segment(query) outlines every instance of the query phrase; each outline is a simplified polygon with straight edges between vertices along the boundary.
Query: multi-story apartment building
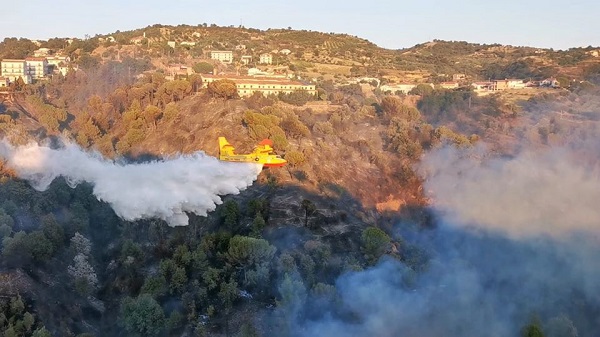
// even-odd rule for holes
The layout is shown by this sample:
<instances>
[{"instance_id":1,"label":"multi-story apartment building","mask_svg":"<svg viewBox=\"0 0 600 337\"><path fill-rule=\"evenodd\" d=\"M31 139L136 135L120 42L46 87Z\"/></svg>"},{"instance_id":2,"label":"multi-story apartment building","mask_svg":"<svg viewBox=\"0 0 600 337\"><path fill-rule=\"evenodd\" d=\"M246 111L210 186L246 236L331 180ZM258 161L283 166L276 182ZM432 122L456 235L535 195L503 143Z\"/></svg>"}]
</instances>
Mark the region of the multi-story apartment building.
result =
<instances>
[{"instance_id":1,"label":"multi-story apartment building","mask_svg":"<svg viewBox=\"0 0 600 337\"><path fill-rule=\"evenodd\" d=\"M211 59L220 61L224 63L232 63L233 61L233 52L231 51L219 51L215 50L210 52L210 57Z\"/></svg>"},{"instance_id":2,"label":"multi-story apartment building","mask_svg":"<svg viewBox=\"0 0 600 337\"><path fill-rule=\"evenodd\" d=\"M28 84L32 83L32 79L28 71L27 64L25 60L10 59L4 59L0 62L1 76L6 78L11 82L15 81L19 78L22 78L25 83Z\"/></svg>"},{"instance_id":3,"label":"multi-story apartment building","mask_svg":"<svg viewBox=\"0 0 600 337\"><path fill-rule=\"evenodd\" d=\"M260 55L259 63L264 64L272 64L272 55L268 53L264 53Z\"/></svg>"},{"instance_id":4,"label":"multi-story apartment building","mask_svg":"<svg viewBox=\"0 0 600 337\"><path fill-rule=\"evenodd\" d=\"M211 75L207 74L202 76L202 82L205 87L210 83L218 80L227 79L235 82L239 96L244 97L250 96L257 92L259 92L266 96L266 95L283 93L291 93L295 91L302 90L314 95L317 93L315 85L281 78L263 77L240 76L230 75Z\"/></svg>"},{"instance_id":5,"label":"multi-story apartment building","mask_svg":"<svg viewBox=\"0 0 600 337\"><path fill-rule=\"evenodd\" d=\"M37 80L45 78L48 73L48 63L45 57L29 57L25 59L27 69L27 73L30 75L33 80Z\"/></svg>"}]
</instances>

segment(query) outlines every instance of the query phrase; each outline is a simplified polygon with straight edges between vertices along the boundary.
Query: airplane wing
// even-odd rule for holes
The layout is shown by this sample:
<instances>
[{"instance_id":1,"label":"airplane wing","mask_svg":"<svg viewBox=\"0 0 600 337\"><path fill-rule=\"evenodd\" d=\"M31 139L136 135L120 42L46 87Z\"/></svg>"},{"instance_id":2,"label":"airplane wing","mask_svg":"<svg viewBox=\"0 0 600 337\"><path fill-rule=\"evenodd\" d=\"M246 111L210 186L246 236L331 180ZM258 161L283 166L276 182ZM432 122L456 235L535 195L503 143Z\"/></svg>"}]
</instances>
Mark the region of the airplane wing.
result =
<instances>
[{"instance_id":1,"label":"airplane wing","mask_svg":"<svg viewBox=\"0 0 600 337\"><path fill-rule=\"evenodd\" d=\"M269 139L264 139L256 146L253 152L253 153L262 154L269 154L269 153L273 152L273 142Z\"/></svg>"}]
</instances>

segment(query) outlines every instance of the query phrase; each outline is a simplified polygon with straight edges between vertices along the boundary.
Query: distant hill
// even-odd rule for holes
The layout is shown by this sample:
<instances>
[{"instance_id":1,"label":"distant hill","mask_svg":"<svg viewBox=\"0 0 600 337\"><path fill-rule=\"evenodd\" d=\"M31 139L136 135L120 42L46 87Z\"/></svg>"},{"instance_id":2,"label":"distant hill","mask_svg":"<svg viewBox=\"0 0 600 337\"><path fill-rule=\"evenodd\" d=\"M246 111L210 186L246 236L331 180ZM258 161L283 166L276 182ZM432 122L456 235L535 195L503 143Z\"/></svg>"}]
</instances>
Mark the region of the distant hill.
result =
<instances>
[{"instance_id":1,"label":"distant hill","mask_svg":"<svg viewBox=\"0 0 600 337\"><path fill-rule=\"evenodd\" d=\"M97 35L86 40L53 39L36 44L26 39L5 39L0 45L0 58L17 58L31 55L36 48L43 47L67 53L76 59L89 53L104 60L119 59L128 56L136 58L166 59L164 63L190 63L205 58L210 50L234 50L234 60L239 60L242 54L252 56L254 60L248 65L236 64L237 70L259 65L258 60L261 53L270 53L274 56L272 68L289 69L305 77L317 79L330 79L340 82L355 76L376 76L394 82L438 82L452 80L452 74L461 73L474 80L497 79L509 77L539 79L551 76L565 76L571 79L580 79L584 77L586 68L600 63L600 49L596 47L574 48L565 51L522 46L509 46L497 44L479 44L462 41L451 41L435 40L399 50L393 50L382 48L367 40L351 35L287 29L274 29L262 30L239 27L223 27L203 24L197 26L181 25L177 26L155 25L129 31L117 31L111 34Z\"/></svg>"}]
</instances>

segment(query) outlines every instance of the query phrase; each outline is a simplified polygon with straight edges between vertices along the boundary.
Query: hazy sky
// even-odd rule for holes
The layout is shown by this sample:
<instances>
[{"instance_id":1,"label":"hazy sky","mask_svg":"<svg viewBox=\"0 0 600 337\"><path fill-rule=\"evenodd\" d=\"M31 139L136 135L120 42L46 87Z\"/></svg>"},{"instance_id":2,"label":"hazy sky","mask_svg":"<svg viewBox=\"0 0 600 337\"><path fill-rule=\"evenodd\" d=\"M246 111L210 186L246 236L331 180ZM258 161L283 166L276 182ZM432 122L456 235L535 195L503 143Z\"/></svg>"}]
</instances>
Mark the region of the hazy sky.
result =
<instances>
[{"instance_id":1,"label":"hazy sky","mask_svg":"<svg viewBox=\"0 0 600 337\"><path fill-rule=\"evenodd\" d=\"M454 40L483 43L494 43L562 49L591 45L600 46L599 24L600 0L507 0L493 1L471 0L374 0L370 1L340 0L304 0L300 1L268 0L237 1L231 0L204 1L198 0L53 0L15 0L4 10L0 24L0 39L7 37L24 37L32 39L47 39L53 37L81 37L85 35L106 34L118 30L125 31L159 23L168 25L214 23L220 26L241 25L250 28L285 28L302 29L326 32L345 33L367 39L384 48L399 49L435 39Z\"/></svg>"}]
</instances>

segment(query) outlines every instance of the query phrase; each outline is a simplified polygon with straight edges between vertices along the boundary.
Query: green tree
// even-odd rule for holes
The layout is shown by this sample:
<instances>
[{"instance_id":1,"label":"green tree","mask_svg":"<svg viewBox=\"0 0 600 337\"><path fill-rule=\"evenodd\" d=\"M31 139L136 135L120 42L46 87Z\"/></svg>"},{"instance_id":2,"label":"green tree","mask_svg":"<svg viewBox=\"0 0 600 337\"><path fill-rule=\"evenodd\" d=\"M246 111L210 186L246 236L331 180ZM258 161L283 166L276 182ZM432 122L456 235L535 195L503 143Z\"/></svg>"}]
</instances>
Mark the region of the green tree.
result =
<instances>
[{"instance_id":1,"label":"green tree","mask_svg":"<svg viewBox=\"0 0 600 337\"><path fill-rule=\"evenodd\" d=\"M173 254L173 260L179 265L184 267L188 267L189 266L192 259L192 255L186 245L178 245Z\"/></svg>"},{"instance_id":2,"label":"green tree","mask_svg":"<svg viewBox=\"0 0 600 337\"><path fill-rule=\"evenodd\" d=\"M239 292L238 285L233 279L228 282L222 282L220 286L220 290L218 294L219 298L226 309L230 309L232 307L235 300L239 296Z\"/></svg>"},{"instance_id":3,"label":"green tree","mask_svg":"<svg viewBox=\"0 0 600 337\"><path fill-rule=\"evenodd\" d=\"M248 323L244 323L240 328L239 332L234 336L237 337L259 337L259 333L253 325Z\"/></svg>"},{"instance_id":4,"label":"green tree","mask_svg":"<svg viewBox=\"0 0 600 337\"><path fill-rule=\"evenodd\" d=\"M65 236L64 230L62 226L57 222L54 216L52 214L45 216L42 220L42 230L47 239L51 242L53 248L53 252L56 252L64 246Z\"/></svg>"},{"instance_id":5,"label":"green tree","mask_svg":"<svg viewBox=\"0 0 600 337\"><path fill-rule=\"evenodd\" d=\"M193 69L195 73L204 74L213 72L214 66L211 64L207 62L199 62L195 64L194 64L192 69Z\"/></svg>"},{"instance_id":6,"label":"green tree","mask_svg":"<svg viewBox=\"0 0 600 337\"><path fill-rule=\"evenodd\" d=\"M241 236L234 236L230 241L229 248L226 254L227 260L230 264L236 267L242 272L244 285L257 285L258 281L268 278L268 267L265 274L265 265L269 264L275 254L276 248L272 246L266 240L251 237Z\"/></svg>"},{"instance_id":7,"label":"green tree","mask_svg":"<svg viewBox=\"0 0 600 337\"><path fill-rule=\"evenodd\" d=\"M232 81L227 79L223 79L221 80L217 80L209 83L207 88L208 92L211 96L219 98L228 99L236 98L238 95L236 83Z\"/></svg>"},{"instance_id":8,"label":"green tree","mask_svg":"<svg viewBox=\"0 0 600 337\"><path fill-rule=\"evenodd\" d=\"M374 262L382 256L385 252L389 250L391 242L391 238L383 231L379 228L370 226L363 230L361 238L362 238L362 249L365 256L370 262Z\"/></svg>"},{"instance_id":9,"label":"green tree","mask_svg":"<svg viewBox=\"0 0 600 337\"><path fill-rule=\"evenodd\" d=\"M44 327L40 327L35 330L31 336L32 337L52 337L52 334Z\"/></svg>"},{"instance_id":10,"label":"green tree","mask_svg":"<svg viewBox=\"0 0 600 337\"><path fill-rule=\"evenodd\" d=\"M46 237L43 232L38 230L27 234L25 242L25 246L35 261L40 262L46 261L52 257L53 246L51 241Z\"/></svg>"},{"instance_id":11,"label":"green tree","mask_svg":"<svg viewBox=\"0 0 600 337\"><path fill-rule=\"evenodd\" d=\"M147 125L152 125L150 126L156 127L156 122L160 119L162 112L158 107L152 105L148 105L144 110L143 117Z\"/></svg>"},{"instance_id":12,"label":"green tree","mask_svg":"<svg viewBox=\"0 0 600 337\"><path fill-rule=\"evenodd\" d=\"M303 106L308 102L315 99L315 96L309 93L305 90L297 90L290 93L279 93L278 98L283 102L298 106Z\"/></svg>"},{"instance_id":13,"label":"green tree","mask_svg":"<svg viewBox=\"0 0 600 337\"><path fill-rule=\"evenodd\" d=\"M183 290L188 281L188 278L186 272L184 268L179 266L174 269L171 279L170 278L169 287L171 291L171 293L181 293Z\"/></svg>"},{"instance_id":14,"label":"green tree","mask_svg":"<svg viewBox=\"0 0 600 337\"><path fill-rule=\"evenodd\" d=\"M293 167L297 167L301 165L305 162L305 157L303 153L299 151L294 150L290 150L292 151L288 151L285 155L285 158L290 166Z\"/></svg>"},{"instance_id":15,"label":"green tree","mask_svg":"<svg viewBox=\"0 0 600 337\"><path fill-rule=\"evenodd\" d=\"M206 286L209 291L212 290L216 289L220 283L222 275L222 270L216 268L210 267L201 273L201 277Z\"/></svg>"},{"instance_id":16,"label":"green tree","mask_svg":"<svg viewBox=\"0 0 600 337\"><path fill-rule=\"evenodd\" d=\"M3 337L19 337L20 334L16 331L15 327L11 325L9 325L7 329L4 332Z\"/></svg>"},{"instance_id":17,"label":"green tree","mask_svg":"<svg viewBox=\"0 0 600 337\"><path fill-rule=\"evenodd\" d=\"M10 310L9 312L11 316L20 316L23 312L25 308L25 305L20 295L16 295L18 296L16 297L11 298L10 303Z\"/></svg>"},{"instance_id":18,"label":"green tree","mask_svg":"<svg viewBox=\"0 0 600 337\"><path fill-rule=\"evenodd\" d=\"M222 220L224 225L231 229L235 228L239 222L240 216L240 210L238 204L233 200L229 200L224 203L222 208L221 215Z\"/></svg>"},{"instance_id":19,"label":"green tree","mask_svg":"<svg viewBox=\"0 0 600 337\"><path fill-rule=\"evenodd\" d=\"M156 276L151 276L146 279L139 293L145 293L149 294L155 298L163 296L167 293L167 281L163 275L154 275Z\"/></svg>"},{"instance_id":20,"label":"green tree","mask_svg":"<svg viewBox=\"0 0 600 337\"><path fill-rule=\"evenodd\" d=\"M523 330L521 335L524 337L543 337L545 336L539 323L529 323Z\"/></svg>"},{"instance_id":21,"label":"green tree","mask_svg":"<svg viewBox=\"0 0 600 337\"><path fill-rule=\"evenodd\" d=\"M424 96L429 94L433 92L433 88L431 85L427 84L418 84L417 86L412 89L409 93L409 94L416 95Z\"/></svg>"},{"instance_id":22,"label":"green tree","mask_svg":"<svg viewBox=\"0 0 600 337\"><path fill-rule=\"evenodd\" d=\"M305 302L307 294L306 288L302 280L298 277L293 277L286 273L283 280L278 289L280 294L280 300L277 305L290 308L291 307L301 306Z\"/></svg>"},{"instance_id":23,"label":"green tree","mask_svg":"<svg viewBox=\"0 0 600 337\"><path fill-rule=\"evenodd\" d=\"M91 55L87 53L83 53L77 60L77 62L82 69L87 70L96 68L100 65L101 61L99 57Z\"/></svg>"},{"instance_id":24,"label":"green tree","mask_svg":"<svg viewBox=\"0 0 600 337\"><path fill-rule=\"evenodd\" d=\"M179 112L179 110L175 102L169 102L165 107L162 120L168 121L172 121L173 120L178 116Z\"/></svg>"},{"instance_id":25,"label":"green tree","mask_svg":"<svg viewBox=\"0 0 600 337\"><path fill-rule=\"evenodd\" d=\"M243 236L236 235L229 241L229 248L226 255L229 262L233 265L247 266L269 261L273 258L276 248L270 245L267 240Z\"/></svg>"},{"instance_id":26,"label":"green tree","mask_svg":"<svg viewBox=\"0 0 600 337\"><path fill-rule=\"evenodd\" d=\"M28 331L28 334L31 330L35 321L35 319L33 315L28 312L26 312L23 316L23 325L27 333Z\"/></svg>"},{"instance_id":27,"label":"green tree","mask_svg":"<svg viewBox=\"0 0 600 337\"><path fill-rule=\"evenodd\" d=\"M261 232L265 228L266 224L265 220L260 212L258 212L255 217L252 224L252 236L257 237L259 237Z\"/></svg>"},{"instance_id":28,"label":"green tree","mask_svg":"<svg viewBox=\"0 0 600 337\"><path fill-rule=\"evenodd\" d=\"M9 236L12 232L12 228L9 226L5 224L1 224L0 227L0 240L4 239L4 238Z\"/></svg>"},{"instance_id":29,"label":"green tree","mask_svg":"<svg viewBox=\"0 0 600 337\"><path fill-rule=\"evenodd\" d=\"M123 300L121 306L121 320L120 322L125 329L130 333L141 336L154 336L160 333L165 325L165 315L159 303L149 294L142 294L135 298L128 297Z\"/></svg>"}]
</instances>

